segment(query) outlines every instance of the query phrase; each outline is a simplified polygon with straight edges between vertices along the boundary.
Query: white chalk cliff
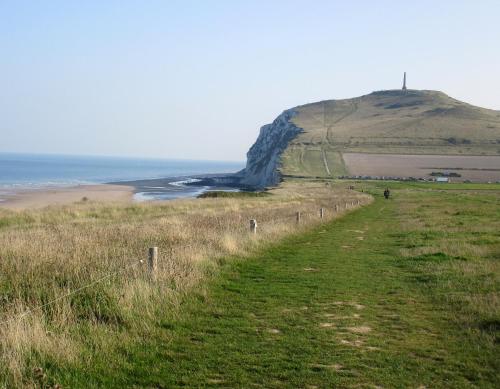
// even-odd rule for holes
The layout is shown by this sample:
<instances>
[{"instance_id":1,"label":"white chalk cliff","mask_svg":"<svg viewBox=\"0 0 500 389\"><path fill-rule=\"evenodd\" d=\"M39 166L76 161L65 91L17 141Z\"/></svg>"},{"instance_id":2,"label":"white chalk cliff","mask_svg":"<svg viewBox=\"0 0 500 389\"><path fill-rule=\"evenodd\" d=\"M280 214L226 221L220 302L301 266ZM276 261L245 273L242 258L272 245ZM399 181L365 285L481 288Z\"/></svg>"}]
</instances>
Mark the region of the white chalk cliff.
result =
<instances>
[{"instance_id":1,"label":"white chalk cliff","mask_svg":"<svg viewBox=\"0 0 500 389\"><path fill-rule=\"evenodd\" d=\"M290 109L285 111L280 115L270 124L262 126L258 138L247 154L247 161L246 168L239 173L241 176L241 184L258 188L262 188L275 185L280 182L280 174L279 169L281 165L281 155L288 145L290 141L296 137L303 130L295 125L291 120L296 113L294 109Z\"/></svg>"}]
</instances>

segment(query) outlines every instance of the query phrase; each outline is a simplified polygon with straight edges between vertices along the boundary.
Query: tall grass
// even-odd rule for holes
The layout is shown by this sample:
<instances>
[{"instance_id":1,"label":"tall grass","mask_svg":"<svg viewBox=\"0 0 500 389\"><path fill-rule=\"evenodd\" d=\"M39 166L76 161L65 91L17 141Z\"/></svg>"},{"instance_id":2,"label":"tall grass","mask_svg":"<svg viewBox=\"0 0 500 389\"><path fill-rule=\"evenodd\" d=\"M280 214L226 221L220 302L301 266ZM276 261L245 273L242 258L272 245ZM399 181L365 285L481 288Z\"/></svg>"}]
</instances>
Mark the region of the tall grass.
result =
<instances>
[{"instance_id":1,"label":"tall grass","mask_svg":"<svg viewBox=\"0 0 500 389\"><path fill-rule=\"evenodd\" d=\"M147 333L148 326L161 319L162 312L176 310L184 295L198 285L230 255L245 256L261 246L319 223L319 207L326 208L325 221L344 212L345 203L358 200L363 204L371 201L369 196L340 188L335 189L323 183L303 185L291 183L273 191L274 196L241 198L214 198L128 205L99 204L87 201L66 206L19 212L0 211L0 386L32 386L45 378L39 367L45 364L75 364L115 344L111 339ZM149 282L141 259L146 259L149 246L159 246L159 265L157 282ZM118 273L75 294L68 294L114 272ZM249 233L249 219L258 219L258 232L255 236ZM297 210L303 214L299 225L294 221ZM333 213L335 203L341 206L341 213Z\"/></svg>"}]
</instances>

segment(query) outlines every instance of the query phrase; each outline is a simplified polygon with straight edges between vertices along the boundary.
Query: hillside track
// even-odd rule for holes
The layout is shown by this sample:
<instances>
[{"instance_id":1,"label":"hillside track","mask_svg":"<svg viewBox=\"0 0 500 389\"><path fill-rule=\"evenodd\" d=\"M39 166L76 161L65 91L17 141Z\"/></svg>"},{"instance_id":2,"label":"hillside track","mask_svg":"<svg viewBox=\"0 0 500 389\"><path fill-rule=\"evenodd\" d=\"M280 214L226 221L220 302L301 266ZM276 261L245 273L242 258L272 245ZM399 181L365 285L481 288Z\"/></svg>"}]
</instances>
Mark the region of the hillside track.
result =
<instances>
[{"instance_id":1,"label":"hillside track","mask_svg":"<svg viewBox=\"0 0 500 389\"><path fill-rule=\"evenodd\" d=\"M322 149L322 156L325 169L326 172L328 176L331 176L331 174L328 163L326 153L324 149Z\"/></svg>"},{"instance_id":2,"label":"hillside track","mask_svg":"<svg viewBox=\"0 0 500 389\"><path fill-rule=\"evenodd\" d=\"M326 135L326 139L328 143L328 144L332 145L335 143L334 140L333 128L340 122L344 120L348 117L354 114L358 109L358 103L355 101L350 101L350 106L349 110L338 118L334 120L327 123L325 122Z\"/></svg>"}]
</instances>

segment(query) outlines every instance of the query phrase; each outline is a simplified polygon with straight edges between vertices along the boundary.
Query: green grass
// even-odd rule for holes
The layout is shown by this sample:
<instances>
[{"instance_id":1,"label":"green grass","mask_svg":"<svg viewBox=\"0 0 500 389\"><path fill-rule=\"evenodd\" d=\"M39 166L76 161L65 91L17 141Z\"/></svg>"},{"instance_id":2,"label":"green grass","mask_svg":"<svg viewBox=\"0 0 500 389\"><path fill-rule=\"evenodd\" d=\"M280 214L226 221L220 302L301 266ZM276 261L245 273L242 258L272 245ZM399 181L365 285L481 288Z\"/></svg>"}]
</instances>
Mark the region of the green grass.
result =
<instances>
[{"instance_id":1,"label":"green grass","mask_svg":"<svg viewBox=\"0 0 500 389\"><path fill-rule=\"evenodd\" d=\"M359 188L375 188L382 189L388 187L391 189L421 189L431 191L485 191L500 192L500 184L496 183L450 183L423 182L417 181L375 181L343 180L340 182L353 183ZM425 198L421 199L425 201Z\"/></svg>"},{"instance_id":2,"label":"green grass","mask_svg":"<svg viewBox=\"0 0 500 389\"><path fill-rule=\"evenodd\" d=\"M304 146L304 147L295 145L285 150L282 156L282 165L281 172L286 176L316 177L327 178L340 176L348 174L341 153L327 146L318 147ZM328 165L329 174L325 167L324 157Z\"/></svg>"},{"instance_id":3,"label":"green grass","mask_svg":"<svg viewBox=\"0 0 500 389\"><path fill-rule=\"evenodd\" d=\"M378 196L373 204L306 234L292 236L248 259L228 258L220 273L213 274L211 282L183 302L179 312L158 312L157 323L145 323L144 333L132 337L124 332L122 344L109 344L105 349L82 357L87 363L74 366L45 365L48 381L61 383L65 387L291 387L496 387L499 381L498 351L500 323L499 293L500 221L500 191L443 191L391 182L392 199L387 201L380 197L382 183L364 183L364 189Z\"/></svg>"}]
</instances>

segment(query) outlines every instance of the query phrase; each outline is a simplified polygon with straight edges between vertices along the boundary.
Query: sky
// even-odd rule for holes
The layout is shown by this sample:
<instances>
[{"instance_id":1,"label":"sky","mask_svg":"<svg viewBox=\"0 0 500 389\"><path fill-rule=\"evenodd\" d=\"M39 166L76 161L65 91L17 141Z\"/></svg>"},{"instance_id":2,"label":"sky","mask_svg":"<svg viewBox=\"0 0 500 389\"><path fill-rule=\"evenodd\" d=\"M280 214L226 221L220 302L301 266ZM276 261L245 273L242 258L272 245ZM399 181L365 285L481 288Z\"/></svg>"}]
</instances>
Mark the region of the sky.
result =
<instances>
[{"instance_id":1,"label":"sky","mask_svg":"<svg viewBox=\"0 0 500 389\"><path fill-rule=\"evenodd\" d=\"M0 152L53 153L241 161L257 137L261 126L270 122L285 109L320 100L356 97L376 90L400 88L404 70L408 73L408 88L440 90L455 98L475 105L500 110L500 1L426 1L325 1L261 0L103 1L46 1L0 0Z\"/></svg>"}]
</instances>

